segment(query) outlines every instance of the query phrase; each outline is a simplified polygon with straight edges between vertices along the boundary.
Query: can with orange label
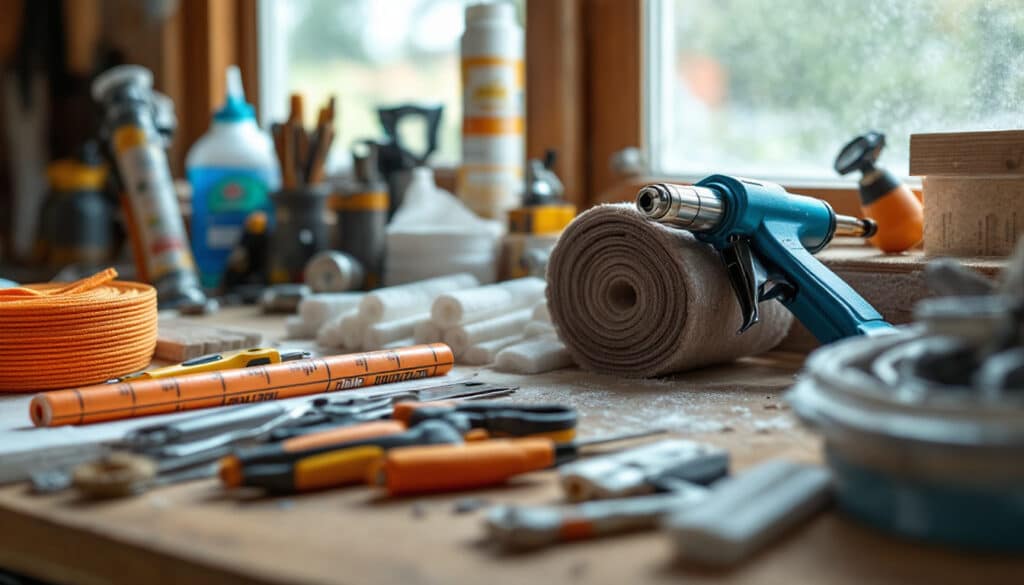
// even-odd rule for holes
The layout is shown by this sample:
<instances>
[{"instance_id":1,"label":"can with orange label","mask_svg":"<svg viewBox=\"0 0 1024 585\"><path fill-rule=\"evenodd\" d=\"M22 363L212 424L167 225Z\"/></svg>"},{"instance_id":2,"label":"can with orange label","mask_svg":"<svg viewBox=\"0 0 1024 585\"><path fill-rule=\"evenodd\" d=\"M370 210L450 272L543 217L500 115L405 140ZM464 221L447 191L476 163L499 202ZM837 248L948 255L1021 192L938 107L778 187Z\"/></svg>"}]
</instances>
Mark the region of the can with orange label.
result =
<instances>
[{"instance_id":1,"label":"can with orange label","mask_svg":"<svg viewBox=\"0 0 1024 585\"><path fill-rule=\"evenodd\" d=\"M458 196L477 214L488 218L503 219L508 210L519 206L523 185L523 173L525 153L524 132L524 43L523 28L518 24L515 6L506 2L471 5L466 10L466 30L461 42L463 99L462 164L458 178Z\"/></svg>"}]
</instances>

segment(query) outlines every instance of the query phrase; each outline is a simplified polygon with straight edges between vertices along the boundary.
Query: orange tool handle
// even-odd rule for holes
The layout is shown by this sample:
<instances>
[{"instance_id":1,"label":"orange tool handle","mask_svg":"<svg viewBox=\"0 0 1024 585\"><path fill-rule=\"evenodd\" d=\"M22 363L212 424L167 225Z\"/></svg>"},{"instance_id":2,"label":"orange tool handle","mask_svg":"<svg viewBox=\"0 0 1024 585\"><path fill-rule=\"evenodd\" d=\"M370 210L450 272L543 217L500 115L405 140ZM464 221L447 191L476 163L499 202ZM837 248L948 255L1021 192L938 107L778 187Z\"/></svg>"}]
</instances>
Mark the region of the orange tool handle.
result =
<instances>
[{"instance_id":1,"label":"orange tool handle","mask_svg":"<svg viewBox=\"0 0 1024 585\"><path fill-rule=\"evenodd\" d=\"M398 403L393 406L392 419L400 421L404 424L408 425L410 418L416 410L426 407L455 407L457 403L452 401L417 402L415 401L406 401Z\"/></svg>"},{"instance_id":2,"label":"orange tool handle","mask_svg":"<svg viewBox=\"0 0 1024 585\"><path fill-rule=\"evenodd\" d=\"M310 449L340 445L351 442L403 433L406 429L405 425L398 421L389 420L387 421L376 421L299 436L288 439L276 445L266 445L267 449L274 447L280 453L293 453ZM244 465L239 455L228 455L221 459L219 474L226 487L238 487L244 483ZM358 481L363 481L366 475L367 466L363 466L358 473Z\"/></svg>"},{"instance_id":3,"label":"orange tool handle","mask_svg":"<svg viewBox=\"0 0 1024 585\"><path fill-rule=\"evenodd\" d=\"M384 450L378 446L369 445L336 451L330 451L303 459L296 464L293 479L294 491L305 492L340 486L358 484L366 481L368 471L374 467L384 454Z\"/></svg>"},{"instance_id":4,"label":"orange tool handle","mask_svg":"<svg viewBox=\"0 0 1024 585\"><path fill-rule=\"evenodd\" d=\"M863 206L863 212L865 216L875 221L877 225L877 234L868 240L873 246L886 253L896 253L905 251L917 245L923 238L923 203L907 186L901 184L873 202Z\"/></svg>"},{"instance_id":5,"label":"orange tool handle","mask_svg":"<svg viewBox=\"0 0 1024 585\"><path fill-rule=\"evenodd\" d=\"M556 444L551 440L539 438L522 438L473 442L457 445L437 445L402 447L389 450L371 472L370 481L385 486L390 496L472 489L500 484L517 475L550 467L555 464Z\"/></svg>"},{"instance_id":6,"label":"orange tool handle","mask_svg":"<svg viewBox=\"0 0 1024 585\"><path fill-rule=\"evenodd\" d=\"M35 426L56 426L99 422L212 407L282 399L444 375L452 369L454 361L451 349L446 344L430 344L382 351L334 356L176 377L109 384L37 394L30 403L30 416Z\"/></svg>"}]
</instances>

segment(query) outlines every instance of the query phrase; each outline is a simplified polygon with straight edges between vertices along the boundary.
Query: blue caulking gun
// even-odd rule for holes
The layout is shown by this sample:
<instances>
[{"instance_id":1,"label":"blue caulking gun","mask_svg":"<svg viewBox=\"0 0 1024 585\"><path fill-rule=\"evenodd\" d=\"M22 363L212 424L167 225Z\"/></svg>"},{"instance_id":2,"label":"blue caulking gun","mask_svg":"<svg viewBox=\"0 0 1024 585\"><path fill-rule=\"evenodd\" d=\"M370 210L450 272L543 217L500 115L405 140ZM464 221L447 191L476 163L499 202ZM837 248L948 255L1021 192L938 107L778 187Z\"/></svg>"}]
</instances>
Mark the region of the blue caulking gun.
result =
<instances>
[{"instance_id":1,"label":"blue caulking gun","mask_svg":"<svg viewBox=\"0 0 1024 585\"><path fill-rule=\"evenodd\" d=\"M638 192L636 203L639 212L651 220L690 231L700 240L711 244L721 255L741 309L743 322L738 333L742 333L759 321L758 302L777 298L823 344L851 336L883 332L891 327L874 308L846 283L812 256L825 247L835 235L870 238L876 231L874 221L836 214L826 202L810 197L790 194L777 184L713 174L692 186L662 183L645 186Z\"/></svg>"}]
</instances>

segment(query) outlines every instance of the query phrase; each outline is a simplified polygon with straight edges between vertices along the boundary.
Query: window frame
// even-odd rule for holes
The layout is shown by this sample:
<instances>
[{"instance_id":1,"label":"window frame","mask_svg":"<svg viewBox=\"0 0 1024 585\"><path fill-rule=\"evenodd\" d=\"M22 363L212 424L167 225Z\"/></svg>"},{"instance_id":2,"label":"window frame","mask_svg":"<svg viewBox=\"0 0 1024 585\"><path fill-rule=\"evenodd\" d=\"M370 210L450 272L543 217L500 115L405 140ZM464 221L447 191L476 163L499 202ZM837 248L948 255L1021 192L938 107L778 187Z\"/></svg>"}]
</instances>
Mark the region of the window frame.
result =
<instances>
[{"instance_id":1,"label":"window frame","mask_svg":"<svg viewBox=\"0 0 1024 585\"><path fill-rule=\"evenodd\" d=\"M592 203L628 200L644 183L665 181L692 183L704 175L649 173L643 176L615 176L608 162L611 155L628 146L638 146L646 153L657 147L656 140L646 135L652 114L646 92L651 90L647 77L649 59L654 58L653 43L646 32L653 13L648 2L668 0L588 0L588 37L594 41L589 48L588 75L592 89L606 91L624 87L642 88L640 92L626 92L625 98L616 99L592 93L590 103L591 119L594 141L591 146L589 183L595 196ZM824 199L839 213L861 215L858 189L849 181L820 181L781 178L780 184L788 190Z\"/></svg>"}]
</instances>

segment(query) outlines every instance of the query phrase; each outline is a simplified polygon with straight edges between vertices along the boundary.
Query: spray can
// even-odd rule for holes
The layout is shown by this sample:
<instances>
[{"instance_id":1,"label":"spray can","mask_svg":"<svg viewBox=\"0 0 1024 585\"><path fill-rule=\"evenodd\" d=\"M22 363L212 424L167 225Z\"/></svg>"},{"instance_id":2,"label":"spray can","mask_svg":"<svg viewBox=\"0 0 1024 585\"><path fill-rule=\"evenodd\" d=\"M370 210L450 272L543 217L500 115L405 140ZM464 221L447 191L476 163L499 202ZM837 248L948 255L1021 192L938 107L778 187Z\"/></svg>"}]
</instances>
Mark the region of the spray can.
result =
<instances>
[{"instance_id":1,"label":"spray can","mask_svg":"<svg viewBox=\"0 0 1024 585\"><path fill-rule=\"evenodd\" d=\"M458 179L458 196L477 214L487 218L504 219L506 211L518 206L523 183L524 143L524 31L517 21L515 8L510 2L470 5L466 10L466 29L461 41L463 101L462 163Z\"/></svg>"},{"instance_id":2,"label":"spray can","mask_svg":"<svg viewBox=\"0 0 1024 585\"><path fill-rule=\"evenodd\" d=\"M158 302L162 308L186 305L206 305L206 298L201 288L190 249L165 150L166 138L159 130L156 114L158 105L154 97L152 73L142 66L125 65L110 69L95 79L92 86L92 98L101 106L103 114L101 132L120 181L122 190L121 199L140 278L154 285L158 293Z\"/></svg>"},{"instance_id":3,"label":"spray can","mask_svg":"<svg viewBox=\"0 0 1024 585\"><path fill-rule=\"evenodd\" d=\"M354 257L362 265L364 272L364 288L370 290L379 286L382 282L386 245L386 227L388 222L389 202L387 186L380 177L377 168L378 145L372 141L362 141L353 146L354 182L341 193L332 197L330 207L336 214L336 229L335 248Z\"/></svg>"}]
</instances>

